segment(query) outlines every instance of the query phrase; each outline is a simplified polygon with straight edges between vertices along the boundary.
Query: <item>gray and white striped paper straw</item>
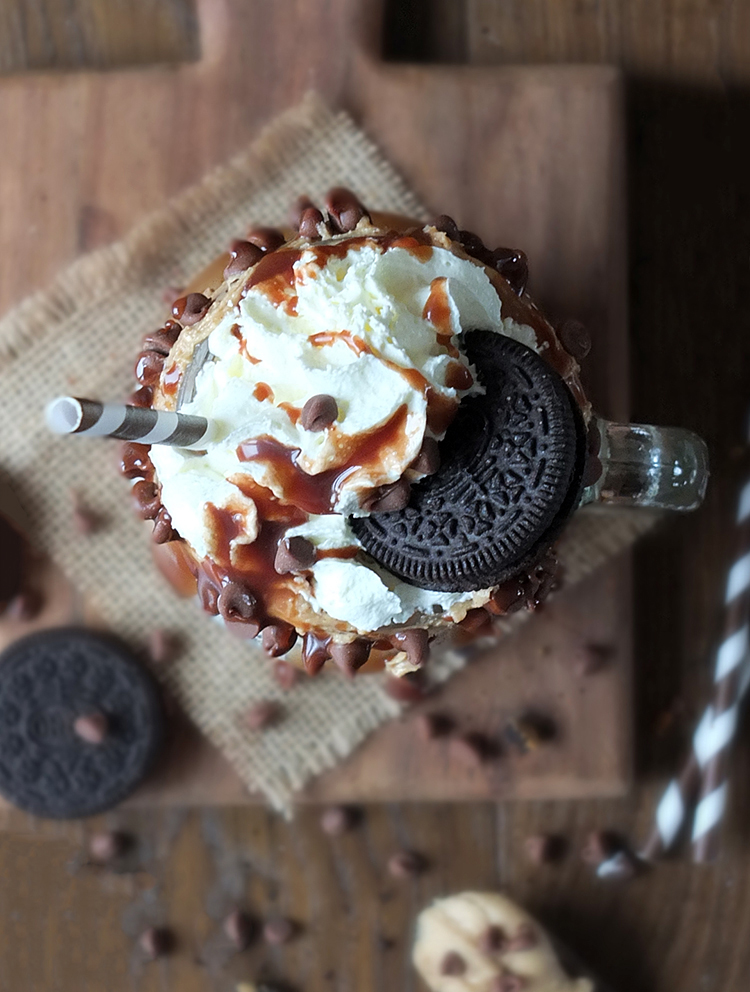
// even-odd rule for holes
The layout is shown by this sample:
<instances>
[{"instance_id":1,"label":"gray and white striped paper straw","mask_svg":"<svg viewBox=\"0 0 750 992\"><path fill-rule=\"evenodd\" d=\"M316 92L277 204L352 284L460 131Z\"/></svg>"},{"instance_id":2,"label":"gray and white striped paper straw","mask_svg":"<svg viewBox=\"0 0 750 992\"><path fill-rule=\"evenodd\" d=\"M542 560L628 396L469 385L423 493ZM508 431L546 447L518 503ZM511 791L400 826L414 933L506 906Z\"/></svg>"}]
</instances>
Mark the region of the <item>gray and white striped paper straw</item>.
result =
<instances>
[{"instance_id":1,"label":"gray and white striped paper straw","mask_svg":"<svg viewBox=\"0 0 750 992\"><path fill-rule=\"evenodd\" d=\"M199 447L210 439L211 425L207 418L116 403L104 403L94 400L65 396L54 399L46 408L46 423L52 431L59 434L75 434L93 436L104 436L146 444L162 444L179 447Z\"/></svg>"}]
</instances>

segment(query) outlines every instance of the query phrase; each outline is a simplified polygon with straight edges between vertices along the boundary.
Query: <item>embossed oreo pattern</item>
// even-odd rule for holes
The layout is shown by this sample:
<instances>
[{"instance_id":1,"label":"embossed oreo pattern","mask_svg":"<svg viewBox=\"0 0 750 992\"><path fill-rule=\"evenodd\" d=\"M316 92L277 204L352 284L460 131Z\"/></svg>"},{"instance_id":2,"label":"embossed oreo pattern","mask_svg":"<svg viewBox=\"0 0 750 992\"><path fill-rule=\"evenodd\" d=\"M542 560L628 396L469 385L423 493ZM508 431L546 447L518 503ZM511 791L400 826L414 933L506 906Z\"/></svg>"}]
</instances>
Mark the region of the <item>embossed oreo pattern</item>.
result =
<instances>
[{"instance_id":1,"label":"embossed oreo pattern","mask_svg":"<svg viewBox=\"0 0 750 992\"><path fill-rule=\"evenodd\" d=\"M77 629L57 629L34 634L17 642L0 655L0 792L13 804L37 816L60 818L82 817L102 812L124 799L142 781L163 739L163 716L158 689L148 673L134 661L119 643L99 634ZM78 737L72 727L77 716L93 712L104 713L109 729L103 743L94 746Z\"/></svg>"},{"instance_id":2,"label":"embossed oreo pattern","mask_svg":"<svg viewBox=\"0 0 750 992\"><path fill-rule=\"evenodd\" d=\"M559 375L534 351L508 337L485 331L470 331L464 337L465 350L478 371L486 395L464 400L440 447L442 464L437 473L413 486L409 504L404 510L351 520L353 529L368 553L390 571L417 586L442 591L469 591L493 586L517 574L547 548L578 502L585 455L585 434L579 409Z\"/></svg>"}]
</instances>

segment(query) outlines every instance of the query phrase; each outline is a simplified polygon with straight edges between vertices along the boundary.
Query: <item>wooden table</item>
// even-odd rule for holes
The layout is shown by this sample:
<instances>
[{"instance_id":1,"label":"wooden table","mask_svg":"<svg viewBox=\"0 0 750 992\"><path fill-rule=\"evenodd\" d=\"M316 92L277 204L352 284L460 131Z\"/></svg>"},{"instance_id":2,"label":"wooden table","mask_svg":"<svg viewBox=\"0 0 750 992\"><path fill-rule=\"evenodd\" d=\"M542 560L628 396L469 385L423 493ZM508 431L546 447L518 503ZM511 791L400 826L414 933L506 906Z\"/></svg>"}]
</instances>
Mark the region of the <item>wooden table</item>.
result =
<instances>
[{"instance_id":1,"label":"wooden table","mask_svg":"<svg viewBox=\"0 0 750 992\"><path fill-rule=\"evenodd\" d=\"M636 679L638 730L638 787L628 800L530 804L392 805L368 807L359 829L333 843L318 830L316 811L306 809L290 827L262 809L118 814L116 822L139 836L138 872L113 876L80 864L83 827L31 823L19 814L8 814L0 838L0 991L229 990L232 978L282 977L298 989L373 992L419 988L408 962L410 928L417 910L434 895L467 887L505 887L549 923L618 989L648 992L741 992L750 980L750 862L746 842L750 800L750 750L744 733L733 757L732 800L721 860L713 868L670 862L628 885L603 885L581 865L576 854L588 830L611 825L638 839L645 834L659 787L674 765L710 680L709 655L718 627L724 564L732 546L727 513L750 464L741 445L750 364L748 243L750 166L745 149L750 112L748 27L739 5L711 0L587 3L559 0L436 2L425 11L403 1L388 5L388 51L407 58L486 62L615 58L632 71L629 79L632 411L637 420L681 423L699 431L712 447L713 479L705 507L640 545L636 563ZM224 909L240 899L261 915L287 913L306 925L304 935L284 950L253 949L219 972L198 963ZM44 190L29 202L29 242L39 253L4 262L3 306L45 279L81 246L46 244L33 229L45 223ZM130 957L132 936L143 923L161 920L174 927L180 941L173 957L141 971ZM556 830L568 837L572 852L559 868L531 868L523 859L523 838L539 830ZM383 871L388 854L403 845L425 852L433 868L414 883L396 884ZM349 15L353 4L320 0L318 13L335 49L335 19ZM113 234L91 210L81 221L81 244L93 244ZM287 0L289 28L304 3Z\"/></svg>"}]
</instances>

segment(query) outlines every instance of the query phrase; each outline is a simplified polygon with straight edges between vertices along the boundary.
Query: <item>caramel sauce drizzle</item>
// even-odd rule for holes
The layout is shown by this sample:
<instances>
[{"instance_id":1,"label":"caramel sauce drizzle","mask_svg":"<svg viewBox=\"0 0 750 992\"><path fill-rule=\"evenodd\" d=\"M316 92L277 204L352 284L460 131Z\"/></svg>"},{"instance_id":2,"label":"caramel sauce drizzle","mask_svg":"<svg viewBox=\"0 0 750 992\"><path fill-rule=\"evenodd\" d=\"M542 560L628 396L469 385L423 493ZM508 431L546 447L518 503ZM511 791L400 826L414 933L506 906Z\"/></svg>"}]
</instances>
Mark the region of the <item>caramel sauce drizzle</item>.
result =
<instances>
[{"instance_id":1,"label":"caramel sauce drizzle","mask_svg":"<svg viewBox=\"0 0 750 992\"><path fill-rule=\"evenodd\" d=\"M177 362L173 362L164 372L162 378L162 391L170 397L176 395L179 387L182 376L182 370Z\"/></svg>"}]
</instances>

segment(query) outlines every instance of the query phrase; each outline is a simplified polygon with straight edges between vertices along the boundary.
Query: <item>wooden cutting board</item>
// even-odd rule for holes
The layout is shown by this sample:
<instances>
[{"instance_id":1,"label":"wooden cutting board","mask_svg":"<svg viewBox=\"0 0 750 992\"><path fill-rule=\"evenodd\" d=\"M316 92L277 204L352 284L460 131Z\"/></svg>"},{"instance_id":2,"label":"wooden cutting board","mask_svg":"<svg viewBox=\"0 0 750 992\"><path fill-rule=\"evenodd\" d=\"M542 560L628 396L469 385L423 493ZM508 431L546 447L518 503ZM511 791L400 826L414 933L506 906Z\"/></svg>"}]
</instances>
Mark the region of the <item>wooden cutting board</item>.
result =
<instances>
[{"instance_id":1,"label":"wooden cutting board","mask_svg":"<svg viewBox=\"0 0 750 992\"><path fill-rule=\"evenodd\" d=\"M0 162L1 215L0 309L41 287L78 254L121 236L136 220L253 139L263 123L316 87L333 105L349 109L429 208L450 214L490 243L524 247L531 260L531 290L553 317L577 316L590 327L595 344L584 375L597 410L618 420L628 417L622 91L617 71L604 67L474 68L387 65L378 58L378 6L345 2L205 0L199 4L202 59L193 65L102 74L28 75L1 81L0 127L9 140ZM497 735L509 718L529 708L551 716L558 730L555 741L528 756L472 768L450 756L444 745L420 741L411 715L380 730L349 760L311 785L303 798L324 801L601 796L622 793L629 783L631 752L630 569L627 554L554 602L517 634L452 680L439 698L423 706L450 712L463 729ZM223 758L178 718L170 755L133 803L237 803L251 799ZM583 680L573 673L577 652L588 643L612 649L606 667ZM54 595L40 622L51 623L70 615L70 590L49 578ZM0 635L4 641L21 631L5 623Z\"/></svg>"}]
</instances>

